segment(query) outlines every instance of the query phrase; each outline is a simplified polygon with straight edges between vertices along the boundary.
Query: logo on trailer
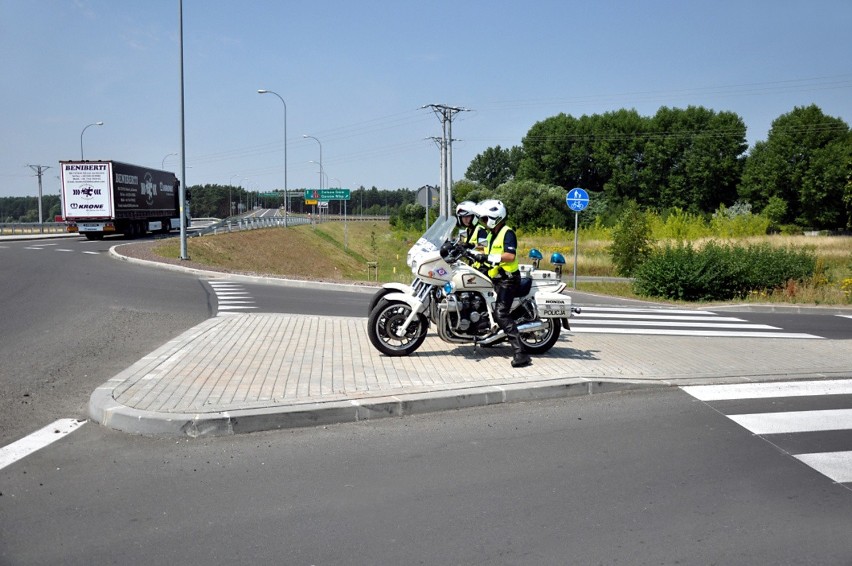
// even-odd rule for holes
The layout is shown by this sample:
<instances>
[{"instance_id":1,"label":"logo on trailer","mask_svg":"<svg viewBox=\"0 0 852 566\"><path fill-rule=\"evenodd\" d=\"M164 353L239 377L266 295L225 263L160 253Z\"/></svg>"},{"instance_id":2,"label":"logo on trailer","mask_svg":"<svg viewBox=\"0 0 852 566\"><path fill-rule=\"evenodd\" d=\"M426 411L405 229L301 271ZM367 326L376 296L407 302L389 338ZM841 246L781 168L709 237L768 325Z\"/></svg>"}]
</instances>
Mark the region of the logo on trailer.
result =
<instances>
[{"instance_id":1,"label":"logo on trailer","mask_svg":"<svg viewBox=\"0 0 852 566\"><path fill-rule=\"evenodd\" d=\"M141 193L146 196L146 201L149 206L153 204L154 197L157 193L157 185L153 182L153 178L150 173L146 173L143 181L141 184Z\"/></svg>"},{"instance_id":2,"label":"logo on trailer","mask_svg":"<svg viewBox=\"0 0 852 566\"><path fill-rule=\"evenodd\" d=\"M73 189L72 193L74 196L78 196L88 200L92 198L101 194L101 190L95 188L90 185L84 185L78 188Z\"/></svg>"}]
</instances>

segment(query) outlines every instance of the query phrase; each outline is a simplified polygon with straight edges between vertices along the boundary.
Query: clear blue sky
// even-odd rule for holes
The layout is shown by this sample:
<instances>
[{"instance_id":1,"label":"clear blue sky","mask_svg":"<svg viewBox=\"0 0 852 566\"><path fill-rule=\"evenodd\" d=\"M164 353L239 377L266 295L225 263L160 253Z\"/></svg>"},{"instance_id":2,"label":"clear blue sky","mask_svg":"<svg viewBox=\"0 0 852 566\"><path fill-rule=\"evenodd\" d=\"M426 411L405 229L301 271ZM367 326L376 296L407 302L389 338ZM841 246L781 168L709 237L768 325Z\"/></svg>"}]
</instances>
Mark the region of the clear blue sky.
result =
<instances>
[{"instance_id":1,"label":"clear blue sky","mask_svg":"<svg viewBox=\"0 0 852 566\"><path fill-rule=\"evenodd\" d=\"M363 1L183 0L187 184L232 183L253 190L270 190L284 186L284 105L275 96L256 94L260 87L278 92L287 103L288 188L319 187L319 144L303 133L321 140L323 165L331 187L415 188L439 182L439 150L430 138L441 134L439 119L422 105L441 103L471 109L454 120L454 180L462 179L471 159L489 147L519 145L532 124L562 112L576 116L632 108L649 117L661 106L684 108L690 104L740 114L748 128L748 143L766 139L772 120L798 106L816 104L827 114L852 122L852 1L845 0L449 1ZM84 131L85 158L117 160L179 170L180 108L178 0L0 0L1 106L0 196L36 195L38 184L27 164L49 165L43 185L46 194L58 194L58 160L80 158L80 135L87 123L105 122Z\"/></svg>"}]
</instances>

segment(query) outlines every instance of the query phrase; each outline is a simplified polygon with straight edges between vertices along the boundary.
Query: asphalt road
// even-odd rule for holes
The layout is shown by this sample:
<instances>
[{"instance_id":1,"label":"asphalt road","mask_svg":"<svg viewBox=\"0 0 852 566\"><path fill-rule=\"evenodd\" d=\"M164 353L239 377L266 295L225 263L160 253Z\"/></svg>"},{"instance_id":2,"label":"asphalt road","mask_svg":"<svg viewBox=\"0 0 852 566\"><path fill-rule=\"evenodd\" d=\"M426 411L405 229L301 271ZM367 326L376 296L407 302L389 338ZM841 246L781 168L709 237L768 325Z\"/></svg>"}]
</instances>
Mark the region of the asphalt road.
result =
<instances>
[{"instance_id":1,"label":"asphalt road","mask_svg":"<svg viewBox=\"0 0 852 566\"><path fill-rule=\"evenodd\" d=\"M852 558L852 491L827 479L677 388L528 403L310 429L301 429L195 441L132 437L89 424L57 443L0 472L0 564L223 564L227 563L336 564L848 564Z\"/></svg>"},{"instance_id":2,"label":"asphalt road","mask_svg":"<svg viewBox=\"0 0 852 566\"><path fill-rule=\"evenodd\" d=\"M719 406L699 401L677 389L659 390L507 405L345 425L189 441L131 436L88 423L65 438L0 470L0 564L210 563L365 564L843 564L852 562L852 491L793 458L778 442L751 433L724 415ZM3 445L61 417L85 417L85 407L92 390L172 337L214 314L218 303L210 287L191 275L141 267L109 258L105 252L113 242L64 241L0 243L0 313L0 433ZM363 295L257 285L251 290L265 302L320 313L363 317ZM833 450L852 450L849 433L829 435Z\"/></svg>"}]
</instances>

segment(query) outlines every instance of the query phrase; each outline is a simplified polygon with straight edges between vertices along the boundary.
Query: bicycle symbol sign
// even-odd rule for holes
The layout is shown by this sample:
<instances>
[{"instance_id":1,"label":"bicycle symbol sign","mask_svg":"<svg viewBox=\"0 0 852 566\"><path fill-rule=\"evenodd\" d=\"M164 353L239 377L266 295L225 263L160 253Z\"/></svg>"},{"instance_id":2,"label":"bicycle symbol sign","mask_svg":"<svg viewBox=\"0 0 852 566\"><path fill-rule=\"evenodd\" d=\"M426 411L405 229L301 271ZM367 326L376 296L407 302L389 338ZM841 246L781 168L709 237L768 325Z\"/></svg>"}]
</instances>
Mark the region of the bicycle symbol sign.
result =
<instances>
[{"instance_id":1,"label":"bicycle symbol sign","mask_svg":"<svg viewBox=\"0 0 852 566\"><path fill-rule=\"evenodd\" d=\"M574 188L569 190L566 196L566 205L573 211L578 212L584 210L589 204L589 195L584 189L578 188Z\"/></svg>"}]
</instances>

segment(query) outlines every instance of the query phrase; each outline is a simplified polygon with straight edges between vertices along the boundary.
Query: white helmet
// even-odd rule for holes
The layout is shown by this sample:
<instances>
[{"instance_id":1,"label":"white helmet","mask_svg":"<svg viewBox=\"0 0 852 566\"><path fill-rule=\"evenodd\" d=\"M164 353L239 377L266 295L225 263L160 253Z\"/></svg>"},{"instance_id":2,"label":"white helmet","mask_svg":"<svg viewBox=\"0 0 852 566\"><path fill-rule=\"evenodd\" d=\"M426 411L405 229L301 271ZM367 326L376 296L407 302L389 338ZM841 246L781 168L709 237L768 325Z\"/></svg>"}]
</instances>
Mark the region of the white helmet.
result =
<instances>
[{"instance_id":1,"label":"white helmet","mask_svg":"<svg viewBox=\"0 0 852 566\"><path fill-rule=\"evenodd\" d=\"M457 205L456 210L457 226L464 226L462 221L462 217L469 216L473 216L473 219L470 225L474 225L478 222L475 213L476 204L471 201L463 201Z\"/></svg>"},{"instance_id":2,"label":"white helmet","mask_svg":"<svg viewBox=\"0 0 852 566\"><path fill-rule=\"evenodd\" d=\"M476 207L476 214L482 219L487 219L486 224L490 230L494 228L507 217L507 211L505 205L499 200L491 199L480 202Z\"/></svg>"}]
</instances>

